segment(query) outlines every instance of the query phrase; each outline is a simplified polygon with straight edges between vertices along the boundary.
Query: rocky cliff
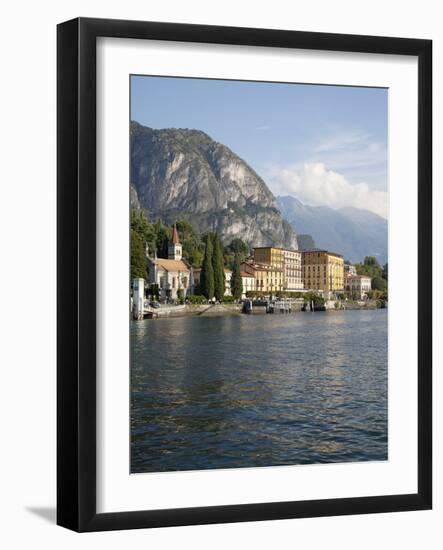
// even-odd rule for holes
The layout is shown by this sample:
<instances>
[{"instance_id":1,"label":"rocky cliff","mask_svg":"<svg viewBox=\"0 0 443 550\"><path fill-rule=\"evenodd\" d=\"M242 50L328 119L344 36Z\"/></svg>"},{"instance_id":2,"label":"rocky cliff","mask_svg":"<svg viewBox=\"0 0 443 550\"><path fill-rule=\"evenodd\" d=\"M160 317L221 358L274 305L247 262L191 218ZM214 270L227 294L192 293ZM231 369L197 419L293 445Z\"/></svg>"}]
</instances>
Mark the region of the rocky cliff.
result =
<instances>
[{"instance_id":1,"label":"rocky cliff","mask_svg":"<svg viewBox=\"0 0 443 550\"><path fill-rule=\"evenodd\" d=\"M186 129L168 129L156 130L131 122L131 204L133 208L144 208L153 218L160 217L169 224L179 218L188 220L200 231L216 231L226 243L237 236L252 246L270 245L297 248L297 241L295 233L289 224L283 220L275 199L263 180L240 158L227 147L214 141L202 131Z\"/></svg>"}]
</instances>

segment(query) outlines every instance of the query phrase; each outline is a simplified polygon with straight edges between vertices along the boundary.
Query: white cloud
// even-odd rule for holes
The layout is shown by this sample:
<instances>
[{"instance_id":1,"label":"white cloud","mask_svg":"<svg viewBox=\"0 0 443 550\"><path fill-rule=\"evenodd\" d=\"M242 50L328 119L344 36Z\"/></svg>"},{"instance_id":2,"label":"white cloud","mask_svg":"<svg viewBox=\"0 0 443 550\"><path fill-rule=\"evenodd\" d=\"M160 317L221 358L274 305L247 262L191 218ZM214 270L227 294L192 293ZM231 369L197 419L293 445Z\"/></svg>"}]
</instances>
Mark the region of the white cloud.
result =
<instances>
[{"instance_id":1,"label":"white cloud","mask_svg":"<svg viewBox=\"0 0 443 550\"><path fill-rule=\"evenodd\" d=\"M328 168L343 174L353 181L363 180L373 188L381 189L386 188L387 160L387 145L380 135L377 141L371 135L360 130L341 129L325 136L312 145L308 153L303 160L309 163L324 163Z\"/></svg>"},{"instance_id":2,"label":"white cloud","mask_svg":"<svg viewBox=\"0 0 443 550\"><path fill-rule=\"evenodd\" d=\"M262 125L264 126L259 126L254 129L257 131L270 131L271 129L271 127L266 125Z\"/></svg>"},{"instance_id":3,"label":"white cloud","mask_svg":"<svg viewBox=\"0 0 443 550\"><path fill-rule=\"evenodd\" d=\"M302 168L294 167L289 167L272 170L269 182L271 187L275 194L285 194L294 195L305 204L316 206L328 206L332 208L353 207L369 210L387 219L388 209L387 192L370 189L366 183L351 184L342 174L327 169L324 163L320 162L304 164Z\"/></svg>"}]
</instances>

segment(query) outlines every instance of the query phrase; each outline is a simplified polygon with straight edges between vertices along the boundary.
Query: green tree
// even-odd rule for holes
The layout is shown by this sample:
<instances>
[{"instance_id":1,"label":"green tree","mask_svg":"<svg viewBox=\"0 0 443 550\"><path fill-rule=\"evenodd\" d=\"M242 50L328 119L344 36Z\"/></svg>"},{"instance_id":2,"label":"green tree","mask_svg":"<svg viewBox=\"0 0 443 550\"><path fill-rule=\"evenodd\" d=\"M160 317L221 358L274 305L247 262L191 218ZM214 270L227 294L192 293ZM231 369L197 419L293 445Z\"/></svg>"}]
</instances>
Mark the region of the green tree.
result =
<instances>
[{"instance_id":1,"label":"green tree","mask_svg":"<svg viewBox=\"0 0 443 550\"><path fill-rule=\"evenodd\" d=\"M187 260L194 268L199 268L201 267L204 254L204 245L201 240L200 235L196 232L191 223L186 220L181 220L176 223L182 247L183 258Z\"/></svg>"},{"instance_id":2,"label":"green tree","mask_svg":"<svg viewBox=\"0 0 443 550\"><path fill-rule=\"evenodd\" d=\"M177 292L177 299L180 304L183 304L184 302L184 289L178 289Z\"/></svg>"},{"instance_id":3,"label":"green tree","mask_svg":"<svg viewBox=\"0 0 443 550\"><path fill-rule=\"evenodd\" d=\"M386 281L384 278L380 277L376 277L372 279L372 283L371 285L373 290L376 290L385 291L387 286Z\"/></svg>"},{"instance_id":4,"label":"green tree","mask_svg":"<svg viewBox=\"0 0 443 550\"><path fill-rule=\"evenodd\" d=\"M378 266L379 268L379 264L377 260L374 256L366 256L364 260L364 265L369 266Z\"/></svg>"},{"instance_id":5,"label":"green tree","mask_svg":"<svg viewBox=\"0 0 443 550\"><path fill-rule=\"evenodd\" d=\"M240 263L245 260L249 253L249 248L247 244L243 240L239 238L234 238L229 245L224 248L224 260L226 265L232 268L234 264L235 260L235 256L238 255L240 259Z\"/></svg>"},{"instance_id":6,"label":"green tree","mask_svg":"<svg viewBox=\"0 0 443 550\"><path fill-rule=\"evenodd\" d=\"M149 222L146 216L142 210L131 209L131 230L133 230L141 237L145 244L145 246L147 245L150 253L153 254L156 244L156 236L154 226L153 224Z\"/></svg>"},{"instance_id":7,"label":"green tree","mask_svg":"<svg viewBox=\"0 0 443 550\"><path fill-rule=\"evenodd\" d=\"M140 278L147 279L147 260L145 252L145 243L142 236L135 230L131 229L131 280L135 278Z\"/></svg>"},{"instance_id":8,"label":"green tree","mask_svg":"<svg viewBox=\"0 0 443 550\"><path fill-rule=\"evenodd\" d=\"M236 253L234 254L239 254L240 258L240 261L244 261L242 260L248 255L249 251L248 245L241 239L239 238L234 238L231 242L229 246L232 252Z\"/></svg>"},{"instance_id":9,"label":"green tree","mask_svg":"<svg viewBox=\"0 0 443 550\"><path fill-rule=\"evenodd\" d=\"M388 267L388 263L382 268L375 257L371 256L367 256L364 260L363 264L356 264L357 273L360 275L365 275L371 277L371 286L373 291L381 291L387 298L387 289Z\"/></svg>"},{"instance_id":10,"label":"green tree","mask_svg":"<svg viewBox=\"0 0 443 550\"><path fill-rule=\"evenodd\" d=\"M224 264L221 240L217 234L213 233L211 236L213 243L213 252L212 261L214 277L214 294L217 300L221 301L224 295L225 291L225 281Z\"/></svg>"},{"instance_id":11,"label":"green tree","mask_svg":"<svg viewBox=\"0 0 443 550\"><path fill-rule=\"evenodd\" d=\"M201 245L197 248L193 248L190 252L185 251L184 256L194 268L199 268L201 267L204 255L204 247L205 246Z\"/></svg>"},{"instance_id":12,"label":"green tree","mask_svg":"<svg viewBox=\"0 0 443 550\"><path fill-rule=\"evenodd\" d=\"M171 227L166 226L160 219L155 222L154 227L156 238L157 253L160 258L168 258L168 248L172 235Z\"/></svg>"},{"instance_id":13,"label":"green tree","mask_svg":"<svg viewBox=\"0 0 443 550\"><path fill-rule=\"evenodd\" d=\"M382 269L376 258L372 256L367 256L364 260L363 264L356 264L356 270L359 275L366 275L372 278L382 277Z\"/></svg>"},{"instance_id":14,"label":"green tree","mask_svg":"<svg viewBox=\"0 0 443 550\"><path fill-rule=\"evenodd\" d=\"M176 221L176 226L180 237L180 241L183 243L186 241L192 240L196 238L196 233L192 225L189 221L183 219Z\"/></svg>"},{"instance_id":15,"label":"green tree","mask_svg":"<svg viewBox=\"0 0 443 550\"><path fill-rule=\"evenodd\" d=\"M325 301L325 299L317 293L315 291L311 291L304 294L304 299L305 303L310 304L312 301L314 304L314 306L319 306L324 305Z\"/></svg>"},{"instance_id":16,"label":"green tree","mask_svg":"<svg viewBox=\"0 0 443 550\"><path fill-rule=\"evenodd\" d=\"M211 236L208 234L206 237L206 242L201 274L200 281L200 290L204 296L208 299L212 299L214 295L214 280L213 259L212 261L213 253L213 245Z\"/></svg>"},{"instance_id":17,"label":"green tree","mask_svg":"<svg viewBox=\"0 0 443 550\"><path fill-rule=\"evenodd\" d=\"M242 281L240 269L240 259L239 254L236 254L235 257L231 279L231 292L233 297L237 300L241 299L243 291Z\"/></svg>"}]
</instances>

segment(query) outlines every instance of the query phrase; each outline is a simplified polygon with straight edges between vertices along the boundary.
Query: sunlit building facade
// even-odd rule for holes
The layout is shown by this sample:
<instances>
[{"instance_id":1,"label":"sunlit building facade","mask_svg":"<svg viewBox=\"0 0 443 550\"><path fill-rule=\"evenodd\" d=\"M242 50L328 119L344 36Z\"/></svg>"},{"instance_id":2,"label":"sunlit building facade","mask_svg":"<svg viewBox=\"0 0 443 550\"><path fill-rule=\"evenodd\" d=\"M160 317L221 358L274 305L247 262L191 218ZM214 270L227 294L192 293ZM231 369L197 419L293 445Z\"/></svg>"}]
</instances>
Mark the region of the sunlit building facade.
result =
<instances>
[{"instance_id":1,"label":"sunlit building facade","mask_svg":"<svg viewBox=\"0 0 443 550\"><path fill-rule=\"evenodd\" d=\"M311 250L302 252L302 269L304 289L320 290L327 293L339 292L344 290L344 263L343 256L335 253L324 250Z\"/></svg>"},{"instance_id":2,"label":"sunlit building facade","mask_svg":"<svg viewBox=\"0 0 443 550\"><path fill-rule=\"evenodd\" d=\"M272 266L274 265L260 263L250 260L251 261L246 261L241 264L241 271L249 274L253 276L255 280L255 287L254 291L265 294L270 294L270 295L283 290L284 282L284 275L283 268Z\"/></svg>"},{"instance_id":3,"label":"sunlit building facade","mask_svg":"<svg viewBox=\"0 0 443 550\"><path fill-rule=\"evenodd\" d=\"M289 291L297 291L303 289L302 270L302 255L301 251L276 247L258 247L254 249L254 261L261 264L270 265L276 268L283 270L283 286L282 290Z\"/></svg>"},{"instance_id":4,"label":"sunlit building facade","mask_svg":"<svg viewBox=\"0 0 443 550\"><path fill-rule=\"evenodd\" d=\"M371 277L364 275L355 275L345 274L345 291L352 297L359 299L363 299L367 297L367 293L371 290Z\"/></svg>"}]
</instances>

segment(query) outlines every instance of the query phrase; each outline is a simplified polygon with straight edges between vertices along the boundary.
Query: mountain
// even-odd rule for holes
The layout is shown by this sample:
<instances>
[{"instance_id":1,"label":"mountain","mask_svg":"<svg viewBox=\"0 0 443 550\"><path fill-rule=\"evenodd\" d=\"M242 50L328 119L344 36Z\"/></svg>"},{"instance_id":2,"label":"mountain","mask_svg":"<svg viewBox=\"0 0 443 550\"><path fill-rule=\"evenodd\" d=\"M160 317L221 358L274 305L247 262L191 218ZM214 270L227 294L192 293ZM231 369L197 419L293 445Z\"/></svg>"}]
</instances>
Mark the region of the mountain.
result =
<instances>
[{"instance_id":1,"label":"mountain","mask_svg":"<svg viewBox=\"0 0 443 550\"><path fill-rule=\"evenodd\" d=\"M387 236L388 228L386 219L366 210L354 208L344 208L336 210L328 207L316 207L305 205L292 196L284 196L276 198L284 218L290 223L296 233L302 233L311 235L315 242L317 247L327 249L339 253L352 262L362 262L365 256L375 256L381 265L387 262L387 249L388 245Z\"/></svg>"},{"instance_id":2,"label":"mountain","mask_svg":"<svg viewBox=\"0 0 443 550\"><path fill-rule=\"evenodd\" d=\"M314 240L311 235L307 234L297 234L297 239L300 251L301 250L309 250L313 249L317 247Z\"/></svg>"},{"instance_id":3,"label":"mountain","mask_svg":"<svg viewBox=\"0 0 443 550\"><path fill-rule=\"evenodd\" d=\"M131 207L145 209L152 218L161 217L167 224L179 219L187 219L200 231L216 231L226 243L238 236L252 246L274 245L298 248L296 236L289 223L283 220L275 198L264 182L249 165L227 147L213 140L202 131L186 129L166 129L156 130L131 122Z\"/></svg>"}]
</instances>

